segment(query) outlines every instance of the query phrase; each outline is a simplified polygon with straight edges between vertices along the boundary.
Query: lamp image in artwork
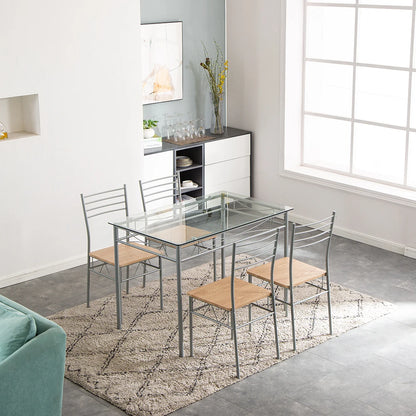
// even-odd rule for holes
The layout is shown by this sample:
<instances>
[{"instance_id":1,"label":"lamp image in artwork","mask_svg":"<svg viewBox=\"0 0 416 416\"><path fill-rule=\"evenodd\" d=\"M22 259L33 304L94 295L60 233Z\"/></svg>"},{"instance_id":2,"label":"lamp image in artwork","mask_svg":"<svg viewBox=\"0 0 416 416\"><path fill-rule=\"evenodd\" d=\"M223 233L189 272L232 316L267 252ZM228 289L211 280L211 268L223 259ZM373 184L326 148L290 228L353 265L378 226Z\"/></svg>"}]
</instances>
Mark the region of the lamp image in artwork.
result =
<instances>
[{"instance_id":1,"label":"lamp image in artwork","mask_svg":"<svg viewBox=\"0 0 416 416\"><path fill-rule=\"evenodd\" d=\"M143 104L162 102L182 99L182 22L171 22L167 23L146 24L142 25L142 74Z\"/></svg>"}]
</instances>

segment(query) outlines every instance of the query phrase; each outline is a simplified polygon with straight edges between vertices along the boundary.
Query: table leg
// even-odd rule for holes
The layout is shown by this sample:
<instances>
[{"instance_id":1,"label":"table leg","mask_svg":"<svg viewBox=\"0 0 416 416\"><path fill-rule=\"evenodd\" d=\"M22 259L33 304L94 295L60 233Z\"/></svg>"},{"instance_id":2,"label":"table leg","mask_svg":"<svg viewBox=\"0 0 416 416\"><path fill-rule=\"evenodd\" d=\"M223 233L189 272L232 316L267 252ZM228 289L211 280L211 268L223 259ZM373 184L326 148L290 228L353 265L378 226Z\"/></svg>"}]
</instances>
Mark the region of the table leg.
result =
<instances>
[{"instance_id":1,"label":"table leg","mask_svg":"<svg viewBox=\"0 0 416 416\"><path fill-rule=\"evenodd\" d=\"M288 219L288 213L286 212L285 211L284 218L285 227L284 232L284 257L287 257L288 253L288 230L289 226Z\"/></svg>"},{"instance_id":2,"label":"table leg","mask_svg":"<svg viewBox=\"0 0 416 416\"><path fill-rule=\"evenodd\" d=\"M285 226L284 233L284 257L287 257L288 253L288 231L289 227L288 218L288 214L289 213L285 212L284 217ZM285 315L288 316L288 303L287 305L288 297L288 290L286 287L284 290L284 300L285 302L284 307Z\"/></svg>"},{"instance_id":3,"label":"table leg","mask_svg":"<svg viewBox=\"0 0 416 416\"><path fill-rule=\"evenodd\" d=\"M225 278L225 247L224 249L225 241L225 235L223 232L221 235L221 278ZM225 203L224 194L221 194L221 221L222 229L225 230L226 228L225 206Z\"/></svg>"},{"instance_id":4,"label":"table leg","mask_svg":"<svg viewBox=\"0 0 416 416\"><path fill-rule=\"evenodd\" d=\"M119 265L118 246L118 229L115 225L113 228L114 238L114 252L115 274L116 297L117 324L117 329L121 329L122 321L122 313L121 298L120 275Z\"/></svg>"},{"instance_id":5,"label":"table leg","mask_svg":"<svg viewBox=\"0 0 416 416\"><path fill-rule=\"evenodd\" d=\"M225 236L223 232L221 235L221 247L222 245L221 252L221 278L224 278L225 276L225 247L224 249L225 241Z\"/></svg>"},{"instance_id":6,"label":"table leg","mask_svg":"<svg viewBox=\"0 0 416 416\"><path fill-rule=\"evenodd\" d=\"M179 346L179 356L182 357L184 356L184 352L183 329L183 316L182 297L182 293L181 270L181 258L180 247L176 247L176 264L177 286L177 295L178 317L178 324Z\"/></svg>"}]
</instances>

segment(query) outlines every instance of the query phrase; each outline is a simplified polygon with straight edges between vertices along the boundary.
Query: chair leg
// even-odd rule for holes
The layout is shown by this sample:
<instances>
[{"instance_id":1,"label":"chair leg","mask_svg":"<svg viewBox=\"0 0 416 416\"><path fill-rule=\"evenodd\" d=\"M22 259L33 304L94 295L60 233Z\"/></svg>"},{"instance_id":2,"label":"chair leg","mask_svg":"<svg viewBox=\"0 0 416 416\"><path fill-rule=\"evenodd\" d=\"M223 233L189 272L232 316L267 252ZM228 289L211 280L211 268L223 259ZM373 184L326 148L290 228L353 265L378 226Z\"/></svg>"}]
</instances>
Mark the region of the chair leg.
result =
<instances>
[{"instance_id":1,"label":"chair leg","mask_svg":"<svg viewBox=\"0 0 416 416\"><path fill-rule=\"evenodd\" d=\"M328 310L329 326L329 330L331 336L333 334L332 319L331 304L330 287L330 283L329 274L327 273L326 281L327 287L327 294Z\"/></svg>"},{"instance_id":2,"label":"chair leg","mask_svg":"<svg viewBox=\"0 0 416 416\"><path fill-rule=\"evenodd\" d=\"M115 281L116 287L116 300L117 313L118 321L120 325L117 329L121 329L122 323L122 291L121 293L123 279L122 278L122 270L123 269L119 268L119 282Z\"/></svg>"},{"instance_id":3,"label":"chair leg","mask_svg":"<svg viewBox=\"0 0 416 416\"><path fill-rule=\"evenodd\" d=\"M252 330L252 322L251 324L252 316L252 306L250 303L248 306L248 319L249 323L248 328L250 333ZM252 283L252 275L248 275L248 282L251 283Z\"/></svg>"},{"instance_id":4,"label":"chair leg","mask_svg":"<svg viewBox=\"0 0 416 416\"><path fill-rule=\"evenodd\" d=\"M90 256L88 256L87 265L87 306L89 309L90 305L90 277L91 271L90 273L91 265L91 260Z\"/></svg>"},{"instance_id":5,"label":"chair leg","mask_svg":"<svg viewBox=\"0 0 416 416\"><path fill-rule=\"evenodd\" d=\"M235 358L236 362L236 370L237 378L240 378L239 360L238 353L238 346L237 335L236 320L235 311L234 309L231 313L232 327L232 331L234 339Z\"/></svg>"},{"instance_id":6,"label":"chair leg","mask_svg":"<svg viewBox=\"0 0 416 416\"><path fill-rule=\"evenodd\" d=\"M285 300L284 307L285 315L287 318L288 314L288 307L287 303L288 299L288 289L286 288L284 288L284 302Z\"/></svg>"},{"instance_id":7,"label":"chair leg","mask_svg":"<svg viewBox=\"0 0 416 416\"><path fill-rule=\"evenodd\" d=\"M145 262L143 265L143 274L142 287L145 288L146 282L146 277L147 267Z\"/></svg>"},{"instance_id":8,"label":"chair leg","mask_svg":"<svg viewBox=\"0 0 416 416\"><path fill-rule=\"evenodd\" d=\"M217 270L216 263L216 240L214 237L212 241L213 259L213 265L214 271L213 269L214 281L218 280L217 279Z\"/></svg>"},{"instance_id":9,"label":"chair leg","mask_svg":"<svg viewBox=\"0 0 416 416\"><path fill-rule=\"evenodd\" d=\"M293 291L293 287L290 291L290 299L291 317L292 330L293 346L293 350L296 351L296 343L295 324L294 306Z\"/></svg>"},{"instance_id":10,"label":"chair leg","mask_svg":"<svg viewBox=\"0 0 416 416\"><path fill-rule=\"evenodd\" d=\"M274 299L273 294L271 297L273 311L273 315L274 329L276 347L277 359L280 359L280 351L278 335L277 319L276 310L276 303Z\"/></svg>"},{"instance_id":11,"label":"chair leg","mask_svg":"<svg viewBox=\"0 0 416 416\"><path fill-rule=\"evenodd\" d=\"M159 271L160 289L160 309L163 310L163 280L162 263L162 259L163 258L159 257Z\"/></svg>"},{"instance_id":12,"label":"chair leg","mask_svg":"<svg viewBox=\"0 0 416 416\"><path fill-rule=\"evenodd\" d=\"M193 357L193 299L190 295L189 298L189 324L190 342L190 356Z\"/></svg>"},{"instance_id":13,"label":"chair leg","mask_svg":"<svg viewBox=\"0 0 416 416\"><path fill-rule=\"evenodd\" d=\"M126 279L126 294L129 294L129 284L130 270L130 266L127 266Z\"/></svg>"}]
</instances>

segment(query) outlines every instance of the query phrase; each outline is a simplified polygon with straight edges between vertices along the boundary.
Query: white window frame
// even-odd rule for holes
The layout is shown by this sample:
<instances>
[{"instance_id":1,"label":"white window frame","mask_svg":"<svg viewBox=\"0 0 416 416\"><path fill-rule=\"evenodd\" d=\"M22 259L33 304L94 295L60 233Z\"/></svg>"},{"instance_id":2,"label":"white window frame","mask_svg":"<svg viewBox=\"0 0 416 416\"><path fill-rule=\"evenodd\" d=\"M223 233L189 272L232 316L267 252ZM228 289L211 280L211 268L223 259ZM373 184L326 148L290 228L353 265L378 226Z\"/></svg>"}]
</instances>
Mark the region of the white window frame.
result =
<instances>
[{"instance_id":1,"label":"white window frame","mask_svg":"<svg viewBox=\"0 0 416 416\"><path fill-rule=\"evenodd\" d=\"M281 130L282 138L280 172L282 176L304 180L328 186L407 205L416 206L416 188L407 185L409 132L416 132L416 128L410 128L412 74L416 73L413 63L416 0L413 1L413 6L385 6L358 4L358 0L354 4L340 3L313 2L305 0L297 0L295 5L295 0L282 1L281 62L281 103L283 111L281 115ZM409 67L402 67L356 63L357 43L357 20L359 8L395 9L412 10L412 16ZM366 67L407 71L409 76L406 127L356 119L354 111L356 67ZM353 148L353 126L354 122L406 131L406 148L404 164L403 180L402 184L395 184L380 180L357 175L352 172ZM305 53L306 22L303 22L303 16L306 16L306 8L316 6L343 7L355 8L354 59L349 63L331 60L306 58ZM349 65L353 67L352 112L351 118L323 114L305 111L304 87L305 83L305 62L317 62ZM303 131L303 123L305 115L324 117L351 122L351 142L350 171L347 173L303 163L304 146ZM292 74L294 68L293 63L289 70L286 69L293 59L293 47L297 41L297 64L301 63L300 74L301 90L299 99L293 99L292 91L296 76ZM302 28L301 39L293 33L293 27L300 23L292 20L295 14L299 14L296 18L302 21ZM287 9L289 3L292 10L288 16ZM295 112L300 110L300 117L296 118ZM292 39L292 45L288 44L288 40ZM288 18L291 23L286 25ZM296 123L301 127L297 130ZM300 93L295 90L295 95Z\"/></svg>"}]
</instances>

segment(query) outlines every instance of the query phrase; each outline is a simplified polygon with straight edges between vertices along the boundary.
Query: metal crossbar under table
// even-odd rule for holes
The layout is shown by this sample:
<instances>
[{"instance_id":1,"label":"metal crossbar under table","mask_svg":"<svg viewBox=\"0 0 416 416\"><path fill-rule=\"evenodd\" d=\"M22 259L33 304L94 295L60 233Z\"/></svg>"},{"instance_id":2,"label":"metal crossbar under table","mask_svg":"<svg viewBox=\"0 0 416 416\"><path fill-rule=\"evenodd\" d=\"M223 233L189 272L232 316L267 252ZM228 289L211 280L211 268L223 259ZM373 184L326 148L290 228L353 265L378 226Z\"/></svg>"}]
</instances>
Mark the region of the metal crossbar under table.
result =
<instances>
[{"instance_id":1,"label":"metal crossbar under table","mask_svg":"<svg viewBox=\"0 0 416 416\"><path fill-rule=\"evenodd\" d=\"M221 277L225 277L225 247L241 232L251 225L269 221L274 218L283 216L283 222L285 226L284 237L284 255L287 256L288 229L288 213L293 208L286 206L274 206L255 199L226 192L220 192L196 198L195 200L177 203L155 211L151 211L135 216L129 217L120 222L112 222L114 236L117 315L117 328L121 329L122 323L121 290L118 260L118 244L124 244L134 247L134 237L139 237L173 249L164 251L159 257L176 263L179 352L181 358L184 354L183 312L182 297L182 266L184 262L209 253L209 250L184 257L184 248L188 247L211 237L220 236L220 245L212 244L212 250L219 250L221 254ZM139 249L147 251L142 245Z\"/></svg>"}]
</instances>

